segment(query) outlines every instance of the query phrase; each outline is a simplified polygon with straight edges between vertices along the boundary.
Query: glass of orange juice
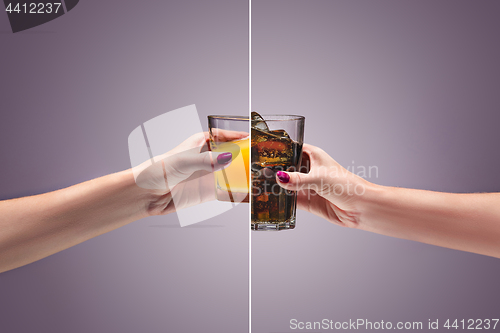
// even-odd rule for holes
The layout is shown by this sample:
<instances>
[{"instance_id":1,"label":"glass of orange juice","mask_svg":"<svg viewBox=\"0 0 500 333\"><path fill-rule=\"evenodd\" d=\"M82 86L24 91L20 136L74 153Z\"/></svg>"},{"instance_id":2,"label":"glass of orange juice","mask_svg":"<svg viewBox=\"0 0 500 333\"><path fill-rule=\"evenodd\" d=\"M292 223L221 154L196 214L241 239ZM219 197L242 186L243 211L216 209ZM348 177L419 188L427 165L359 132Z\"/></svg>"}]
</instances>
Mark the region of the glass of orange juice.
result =
<instances>
[{"instance_id":1,"label":"glass of orange juice","mask_svg":"<svg viewBox=\"0 0 500 333\"><path fill-rule=\"evenodd\" d=\"M230 165L224 169L214 172L215 176L215 187L217 200L221 201L240 202L249 202L249 165L250 147L249 124L250 120L248 116L224 116L212 115L208 117L209 127L210 147L213 152L232 152L232 160Z\"/></svg>"}]
</instances>

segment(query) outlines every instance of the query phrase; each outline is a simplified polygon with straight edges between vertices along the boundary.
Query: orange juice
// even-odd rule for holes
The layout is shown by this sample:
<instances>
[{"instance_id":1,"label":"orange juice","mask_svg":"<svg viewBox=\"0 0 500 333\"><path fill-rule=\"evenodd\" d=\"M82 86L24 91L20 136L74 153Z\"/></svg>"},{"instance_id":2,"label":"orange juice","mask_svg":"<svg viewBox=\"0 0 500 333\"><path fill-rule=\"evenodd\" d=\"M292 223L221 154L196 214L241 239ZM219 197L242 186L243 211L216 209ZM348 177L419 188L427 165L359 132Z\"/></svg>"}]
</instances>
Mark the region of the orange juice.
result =
<instances>
[{"instance_id":1,"label":"orange juice","mask_svg":"<svg viewBox=\"0 0 500 333\"><path fill-rule=\"evenodd\" d=\"M249 186L249 168L250 146L250 138L246 138L240 140L216 143L217 142L211 142L211 150L215 152L232 152L233 158L230 165L224 169L215 172L215 177L217 193L217 199L222 201L243 202L248 202Z\"/></svg>"}]
</instances>

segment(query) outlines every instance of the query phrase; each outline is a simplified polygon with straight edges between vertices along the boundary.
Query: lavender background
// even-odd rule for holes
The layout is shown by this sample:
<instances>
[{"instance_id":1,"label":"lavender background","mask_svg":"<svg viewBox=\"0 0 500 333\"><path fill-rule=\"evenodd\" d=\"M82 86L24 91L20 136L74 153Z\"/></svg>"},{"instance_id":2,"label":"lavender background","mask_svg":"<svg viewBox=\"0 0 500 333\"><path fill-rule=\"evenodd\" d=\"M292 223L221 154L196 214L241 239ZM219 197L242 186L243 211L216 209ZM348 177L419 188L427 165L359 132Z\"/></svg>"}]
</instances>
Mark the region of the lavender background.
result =
<instances>
[{"instance_id":1,"label":"lavender background","mask_svg":"<svg viewBox=\"0 0 500 333\"><path fill-rule=\"evenodd\" d=\"M12 35L6 14L0 12L0 112L0 200L54 190L130 167L127 139L130 132L141 123L165 112L196 103L205 129L207 114L245 114L248 109L248 5L246 1L225 0L209 1L153 1L85 0L67 14L44 25ZM30 265L0 274L0 332L243 332L248 329L248 206L243 205L214 219L186 228L179 228L176 215L145 219L91 240Z\"/></svg>"},{"instance_id":2,"label":"lavender background","mask_svg":"<svg viewBox=\"0 0 500 333\"><path fill-rule=\"evenodd\" d=\"M379 184L454 192L500 191L499 123L500 119L500 1L460 1L426 0L412 1L380 0L304 1L253 0L252 58L253 110L264 113L300 114L306 117L305 142L322 147L343 166L378 166L380 177L369 179ZM422 321L426 327L428 320L465 319L499 318L500 305L500 260L488 257L337 227L305 212L298 212L296 229L292 231L252 233L252 332L292 332L288 323L292 317L300 321L320 321L324 318L340 321L359 318L374 321Z\"/></svg>"},{"instance_id":3,"label":"lavender background","mask_svg":"<svg viewBox=\"0 0 500 333\"><path fill-rule=\"evenodd\" d=\"M306 115L305 141L322 147L343 165L378 165L380 177L369 179L379 184L458 192L500 191L500 159L498 155L500 96L500 47L498 40L500 5L497 1L358 1L303 1L253 0L253 109L265 113L293 113ZM200 115L242 113L247 111L247 1L85 1L61 18L25 32L11 34L6 15L0 15L0 112L0 149L1 153L0 200L49 191L129 167L126 136L140 123L166 111L196 102ZM247 327L248 297L247 227L248 214L244 205L220 217L189 228L178 229L175 216L145 219L19 269L0 274L0 332L245 332ZM498 318L500 265L497 259L337 227L301 211L296 230L276 233L253 232L253 332L289 332L289 319L312 321L327 318L340 321L361 318L376 321L424 321L438 319Z\"/></svg>"}]
</instances>

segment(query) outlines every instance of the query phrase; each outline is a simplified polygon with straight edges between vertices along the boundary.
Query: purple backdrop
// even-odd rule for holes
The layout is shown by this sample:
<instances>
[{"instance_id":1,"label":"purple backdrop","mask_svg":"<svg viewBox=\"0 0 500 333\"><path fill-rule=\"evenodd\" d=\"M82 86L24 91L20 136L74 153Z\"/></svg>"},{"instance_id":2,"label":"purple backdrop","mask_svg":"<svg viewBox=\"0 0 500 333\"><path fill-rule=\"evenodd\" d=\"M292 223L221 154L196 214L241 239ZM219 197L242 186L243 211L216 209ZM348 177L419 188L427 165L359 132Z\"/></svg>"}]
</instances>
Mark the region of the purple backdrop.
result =
<instances>
[{"instance_id":1,"label":"purple backdrop","mask_svg":"<svg viewBox=\"0 0 500 333\"><path fill-rule=\"evenodd\" d=\"M127 142L129 133L141 123L165 112L196 103L205 130L208 114L246 114L248 107L248 9L246 1L155 1L83 0L69 13L44 25L12 35L5 12L0 12L0 111L0 147L1 153L0 200L50 191L96 177L130 167ZM244 205L213 219L187 228L180 229L175 215L139 221L27 266L0 274L0 332L73 332L247 332L248 321L248 206Z\"/></svg>"},{"instance_id":2,"label":"purple backdrop","mask_svg":"<svg viewBox=\"0 0 500 333\"><path fill-rule=\"evenodd\" d=\"M305 142L320 146L344 166L378 166L379 178L372 176L371 181L386 185L456 192L500 191L500 156L498 152L500 113L500 1L385 1L380 0L304 1L253 0L252 108L258 112L298 114L306 116ZM293 332L289 327L290 318L305 321L364 319L375 321L422 321L427 328L428 319L468 319L498 318L500 306L500 260L334 226L308 213L298 212L296 230L276 233L252 233L252 319L254 332Z\"/></svg>"},{"instance_id":3,"label":"purple backdrop","mask_svg":"<svg viewBox=\"0 0 500 333\"><path fill-rule=\"evenodd\" d=\"M497 152L500 99L500 47L498 40L500 5L496 0L468 1L304 1L253 0L253 108L264 113L292 113L306 115L305 141L322 147L344 166L378 166L379 174L369 179L379 184L458 192L500 191L500 158ZM34 29L12 35L6 16L0 13L0 92L0 145L1 149L0 200L49 191L128 167L127 135L140 123L166 111L195 103L201 115L247 112L247 1L105 1L85 0L66 15ZM242 206L217 218L189 228L177 228L176 216L145 219L19 269L0 274L0 332L246 332L248 317L247 206ZM293 318L303 321L365 319L376 321L420 321L454 319L498 318L500 265L497 259L337 227L304 212L299 212L295 231L253 233L252 311L253 332L290 332L289 321Z\"/></svg>"}]
</instances>

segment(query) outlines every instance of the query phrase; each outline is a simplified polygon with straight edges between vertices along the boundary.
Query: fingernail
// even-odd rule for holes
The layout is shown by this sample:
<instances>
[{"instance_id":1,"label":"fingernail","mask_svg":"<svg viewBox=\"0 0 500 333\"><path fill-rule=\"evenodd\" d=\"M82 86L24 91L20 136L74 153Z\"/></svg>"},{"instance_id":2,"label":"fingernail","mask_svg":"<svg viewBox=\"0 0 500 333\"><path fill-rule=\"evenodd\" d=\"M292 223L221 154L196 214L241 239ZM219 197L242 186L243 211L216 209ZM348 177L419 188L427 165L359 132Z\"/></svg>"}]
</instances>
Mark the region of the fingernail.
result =
<instances>
[{"instance_id":1,"label":"fingernail","mask_svg":"<svg viewBox=\"0 0 500 333\"><path fill-rule=\"evenodd\" d=\"M290 180L290 178L288 174L284 172L280 171L278 171L277 174L277 176L280 182L284 183L288 183Z\"/></svg>"},{"instance_id":2,"label":"fingernail","mask_svg":"<svg viewBox=\"0 0 500 333\"><path fill-rule=\"evenodd\" d=\"M219 155L218 155L217 159L217 163L223 165L221 164L226 164L231 161L232 157L232 153L230 152L225 152L227 153L223 153Z\"/></svg>"}]
</instances>

